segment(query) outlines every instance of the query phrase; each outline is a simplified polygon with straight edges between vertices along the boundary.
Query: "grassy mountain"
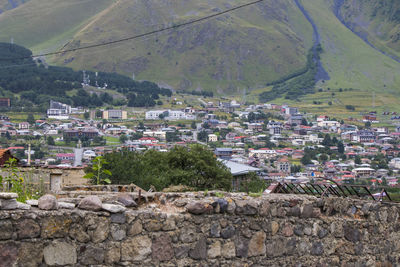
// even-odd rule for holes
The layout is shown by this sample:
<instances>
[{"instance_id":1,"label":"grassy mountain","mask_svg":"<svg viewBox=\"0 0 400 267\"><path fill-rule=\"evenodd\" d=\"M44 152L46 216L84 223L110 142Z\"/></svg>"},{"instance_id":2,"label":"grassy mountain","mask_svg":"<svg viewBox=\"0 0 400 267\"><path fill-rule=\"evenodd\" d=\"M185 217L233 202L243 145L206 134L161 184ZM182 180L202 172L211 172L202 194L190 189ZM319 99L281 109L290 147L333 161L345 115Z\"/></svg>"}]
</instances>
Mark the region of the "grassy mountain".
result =
<instances>
[{"instance_id":1,"label":"grassy mountain","mask_svg":"<svg viewBox=\"0 0 400 267\"><path fill-rule=\"evenodd\" d=\"M12 9L16 8L21 5L29 1L30 0L0 0L0 13L2 13Z\"/></svg>"},{"instance_id":2,"label":"grassy mountain","mask_svg":"<svg viewBox=\"0 0 400 267\"><path fill-rule=\"evenodd\" d=\"M102 48L72 52L46 59L51 63L76 69L116 72L141 80L148 80L180 90L210 90L223 94L241 94L244 88L249 88L258 93L271 90L272 86L265 89L265 85L300 72L308 65L307 55L313 45L313 31L317 30L321 45L320 60L330 79L319 82L314 90L317 94L305 97L303 101L312 101L323 93L348 88L354 89L341 92L341 100L333 101L333 106L355 100L355 95L361 104L363 96L369 99L373 90L387 99L399 96L400 80L396 75L400 70L400 63L384 53L400 57L398 12L400 4L395 0L380 1L376 0L299 0L309 18L300 9L293 0L267 0L257 5L245 8L209 21L139 40ZM112 0L68 0L32 0L18 7L0 14L0 41L9 41L12 36L16 43L27 46L36 53L52 51L62 48L72 48L109 41L180 23L248 2L247 0L210 0L206 1L186 0ZM275 88L274 97L279 97L280 87L285 89L285 95L290 101L293 89L299 81L299 77ZM305 92L313 92L306 88L298 87ZM340 97L331 95L327 98Z\"/></svg>"},{"instance_id":3,"label":"grassy mountain","mask_svg":"<svg viewBox=\"0 0 400 267\"><path fill-rule=\"evenodd\" d=\"M337 8L340 15L345 23L353 30L361 35L373 44L384 51L400 57L400 2L396 0L387 0L383 1L377 0L362 0L354 1L346 0L344 1L339 1Z\"/></svg>"},{"instance_id":4,"label":"grassy mountain","mask_svg":"<svg viewBox=\"0 0 400 267\"><path fill-rule=\"evenodd\" d=\"M312 43L312 29L293 2L289 0L280 1L266 0L265 2L209 21L142 40L105 48L66 54L51 60L59 65L72 67L76 69L89 69L103 71L115 71L141 79L150 80L172 86L177 89L201 89L223 92L241 92L244 87L262 86L269 82L302 68L306 63L306 54ZM76 0L65 1L61 0L32 0L21 7L0 15L0 24L2 28L0 40L7 41L13 36L16 43L27 46L36 52L53 50L60 47L71 48L89 44L113 40L186 21L248 2L244 0L189 1L161 0L138 1Z\"/></svg>"}]
</instances>

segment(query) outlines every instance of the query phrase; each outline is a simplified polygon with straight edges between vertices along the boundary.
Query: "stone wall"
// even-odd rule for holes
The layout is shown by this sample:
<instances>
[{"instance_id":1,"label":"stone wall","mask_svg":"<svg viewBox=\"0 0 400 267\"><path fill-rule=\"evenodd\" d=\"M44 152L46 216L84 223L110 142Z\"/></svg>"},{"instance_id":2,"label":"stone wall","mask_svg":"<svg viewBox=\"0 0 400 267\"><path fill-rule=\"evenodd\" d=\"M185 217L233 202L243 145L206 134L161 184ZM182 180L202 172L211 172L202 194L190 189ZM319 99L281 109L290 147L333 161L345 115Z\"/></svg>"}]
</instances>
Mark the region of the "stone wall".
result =
<instances>
[{"instance_id":1,"label":"stone wall","mask_svg":"<svg viewBox=\"0 0 400 267\"><path fill-rule=\"evenodd\" d=\"M98 198L76 193L73 198L60 199L56 202L50 197L37 203L30 201L31 207L22 206L18 209L0 211L0 266L172 266L398 266L400 262L400 240L399 205L349 199L327 198L321 199L309 196L269 194L259 198L253 198L240 194L224 194L211 192L206 196L202 193L179 194L171 193L160 193L146 194L146 199L138 199L136 195L123 195L113 194ZM127 197L136 198L139 206L122 207Z\"/></svg>"}]
</instances>

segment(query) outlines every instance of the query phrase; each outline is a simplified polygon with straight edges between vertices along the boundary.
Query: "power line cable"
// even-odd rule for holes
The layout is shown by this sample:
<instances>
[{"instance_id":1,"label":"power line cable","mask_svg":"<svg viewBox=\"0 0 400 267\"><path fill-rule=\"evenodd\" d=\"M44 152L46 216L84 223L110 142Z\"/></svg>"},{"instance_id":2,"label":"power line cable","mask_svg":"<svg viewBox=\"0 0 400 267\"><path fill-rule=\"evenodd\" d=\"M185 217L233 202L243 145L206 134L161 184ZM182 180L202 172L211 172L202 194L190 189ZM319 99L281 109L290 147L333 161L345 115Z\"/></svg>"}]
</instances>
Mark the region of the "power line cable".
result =
<instances>
[{"instance_id":1,"label":"power line cable","mask_svg":"<svg viewBox=\"0 0 400 267\"><path fill-rule=\"evenodd\" d=\"M40 54L22 57L10 58L0 58L0 61L17 60L39 57L55 55L70 52L74 52L80 50L90 49L114 44L140 38L158 33L174 29L193 24L214 18L234 11L242 8L257 4L265 0L258 0L252 2L237 6L226 10L193 20L179 24L152 31L137 35L116 40L103 43L100 43L81 47L68 49L59 51Z\"/></svg>"}]
</instances>

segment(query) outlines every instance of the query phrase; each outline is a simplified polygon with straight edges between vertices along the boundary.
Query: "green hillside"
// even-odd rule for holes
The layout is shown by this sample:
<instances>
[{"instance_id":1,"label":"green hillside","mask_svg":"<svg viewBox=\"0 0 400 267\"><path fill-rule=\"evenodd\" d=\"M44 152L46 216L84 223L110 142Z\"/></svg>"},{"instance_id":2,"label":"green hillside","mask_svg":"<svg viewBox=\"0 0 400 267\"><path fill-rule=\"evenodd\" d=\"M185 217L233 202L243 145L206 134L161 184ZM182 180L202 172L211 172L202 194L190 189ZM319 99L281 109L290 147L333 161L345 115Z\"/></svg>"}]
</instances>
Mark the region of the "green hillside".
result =
<instances>
[{"instance_id":1,"label":"green hillside","mask_svg":"<svg viewBox=\"0 0 400 267\"><path fill-rule=\"evenodd\" d=\"M400 57L400 1L394 0L387 0L383 1L379 0L360 0L356 1L344 0L339 10L340 14L347 25L354 30L369 40L371 43L384 51Z\"/></svg>"},{"instance_id":2,"label":"green hillside","mask_svg":"<svg viewBox=\"0 0 400 267\"><path fill-rule=\"evenodd\" d=\"M15 43L25 46L37 53L51 51L58 49L68 42L73 36L77 32L87 23L89 23L92 17L108 7L114 1L106 0L66 0L31 0L19 7L0 14L0 23L1 27L0 36L0 41L9 41L12 37Z\"/></svg>"},{"instance_id":3,"label":"green hillside","mask_svg":"<svg viewBox=\"0 0 400 267\"><path fill-rule=\"evenodd\" d=\"M241 95L245 88L258 93L272 89L265 85L305 69L307 62L307 55L313 45L313 26L293 0L266 0L260 3L208 21L138 40L90 50L77 51L46 59L50 63L60 66L97 71L117 72L139 80L148 80L178 90L208 90L224 95ZM276 86L273 98L283 96L288 100L312 102L320 96L319 89L325 92L348 88L354 89L343 93L337 103L347 102L346 95L353 98L356 94L359 102L363 102L363 97L370 99L372 90L388 99L392 96L398 97L400 92L399 63L378 50L400 57L399 17L400 3L395 0L382 1L374 0L301 0L301 4L313 21L321 39L320 54L322 65L331 78L318 82L315 89L308 87L312 78L302 82L308 86L298 85L302 78L292 79L284 85ZM36 53L54 51L63 48L69 49L118 39L185 22L248 2L247 0L216 0L212 1L180 0L151 0L143 1L115 0L111 1L103 0L31 0L19 7L0 14L0 41L9 41L12 36L15 42L31 49ZM338 6L339 19L334 13ZM297 97L306 93L310 94L305 97ZM8 3L0 0L0 6ZM366 41L358 36L366 36ZM280 88L284 88L285 92L279 92ZM309 77L314 72L308 72Z\"/></svg>"},{"instance_id":4,"label":"green hillside","mask_svg":"<svg viewBox=\"0 0 400 267\"><path fill-rule=\"evenodd\" d=\"M260 87L269 82L302 68L306 63L306 54L312 43L312 31L311 27L291 0L278 1L267 0L261 4L242 9L230 14L202 23L142 40L105 48L66 54L51 60L59 65L71 67L75 69L89 69L103 71L116 71L141 80L151 80L180 89L201 89L221 92L240 92L246 87ZM0 15L0 24L4 25L0 34L0 40L7 41L13 35L16 43L29 47L35 52L54 50L67 43L66 48L70 48L112 40L141 33L193 19L248 2L244 0L218 0L211 3L193 0L184 1L168 0L131 1L123 0L114 2L99 0L88 1L32 0L21 9L11 11L7 14ZM24 12L25 16L19 16L17 12Z\"/></svg>"},{"instance_id":5,"label":"green hillside","mask_svg":"<svg viewBox=\"0 0 400 267\"><path fill-rule=\"evenodd\" d=\"M18 7L23 4L29 1L30 0L0 0L0 13L2 13L13 9Z\"/></svg>"}]
</instances>

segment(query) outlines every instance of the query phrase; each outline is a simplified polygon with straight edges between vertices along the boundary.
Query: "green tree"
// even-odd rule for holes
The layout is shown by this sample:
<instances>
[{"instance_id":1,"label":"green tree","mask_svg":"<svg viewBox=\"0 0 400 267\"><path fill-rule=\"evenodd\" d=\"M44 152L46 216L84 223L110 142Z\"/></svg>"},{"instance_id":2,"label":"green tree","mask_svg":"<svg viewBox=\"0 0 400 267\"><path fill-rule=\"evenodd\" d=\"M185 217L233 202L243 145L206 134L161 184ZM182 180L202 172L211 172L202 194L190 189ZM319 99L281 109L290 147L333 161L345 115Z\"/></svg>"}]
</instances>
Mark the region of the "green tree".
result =
<instances>
[{"instance_id":1,"label":"green tree","mask_svg":"<svg viewBox=\"0 0 400 267\"><path fill-rule=\"evenodd\" d=\"M128 139L128 138L125 134L121 134L123 135L120 135L119 139L120 143L124 144Z\"/></svg>"},{"instance_id":2,"label":"green tree","mask_svg":"<svg viewBox=\"0 0 400 267\"><path fill-rule=\"evenodd\" d=\"M168 152L159 152L154 150L150 150L143 153L125 151L109 153L104 156L107 161L106 167L111 170L112 175L110 178L113 183L122 184L128 184L133 183L145 189L149 189L152 184L158 191L171 185L184 185L192 187L198 190L213 189L217 189L230 190L232 181L232 175L222 162L218 161L214 156L214 154L205 147L198 145L194 145L189 148L183 147L174 147Z\"/></svg>"},{"instance_id":3,"label":"green tree","mask_svg":"<svg viewBox=\"0 0 400 267\"><path fill-rule=\"evenodd\" d=\"M330 146L332 143L332 142L331 138L329 134L326 134L324 137L323 142L322 140L322 145L326 146Z\"/></svg>"},{"instance_id":4,"label":"green tree","mask_svg":"<svg viewBox=\"0 0 400 267\"><path fill-rule=\"evenodd\" d=\"M207 142L207 139L208 135L206 131L200 131L197 136L198 140L202 142Z\"/></svg>"},{"instance_id":5,"label":"green tree","mask_svg":"<svg viewBox=\"0 0 400 267\"><path fill-rule=\"evenodd\" d=\"M306 154L302 157L301 162L303 165L307 165L312 163L311 161L311 157L307 154Z\"/></svg>"},{"instance_id":6,"label":"green tree","mask_svg":"<svg viewBox=\"0 0 400 267\"><path fill-rule=\"evenodd\" d=\"M33 123L34 125L35 121L34 117L32 113L29 113L27 117L27 122L32 125Z\"/></svg>"},{"instance_id":7,"label":"green tree","mask_svg":"<svg viewBox=\"0 0 400 267\"><path fill-rule=\"evenodd\" d=\"M256 193L263 192L267 187L267 183L255 173L251 171L246 177L241 180L239 191L245 192L248 193Z\"/></svg>"},{"instance_id":8,"label":"green tree","mask_svg":"<svg viewBox=\"0 0 400 267\"><path fill-rule=\"evenodd\" d=\"M338 153L343 154L345 151L344 147L343 142L339 141L337 147L338 145Z\"/></svg>"},{"instance_id":9,"label":"green tree","mask_svg":"<svg viewBox=\"0 0 400 267\"><path fill-rule=\"evenodd\" d=\"M357 155L355 158L354 162L356 163L354 164L360 165L362 162L360 156Z\"/></svg>"},{"instance_id":10,"label":"green tree","mask_svg":"<svg viewBox=\"0 0 400 267\"><path fill-rule=\"evenodd\" d=\"M84 114L84 118L87 120L88 118L89 120L90 114L89 112L85 112Z\"/></svg>"},{"instance_id":11,"label":"green tree","mask_svg":"<svg viewBox=\"0 0 400 267\"><path fill-rule=\"evenodd\" d=\"M196 129L197 127L196 122L194 121L192 121L191 126L192 129Z\"/></svg>"},{"instance_id":12,"label":"green tree","mask_svg":"<svg viewBox=\"0 0 400 267\"><path fill-rule=\"evenodd\" d=\"M55 144L54 138L52 136L48 136L50 137L47 137L47 144L51 146L54 146Z\"/></svg>"}]
</instances>

